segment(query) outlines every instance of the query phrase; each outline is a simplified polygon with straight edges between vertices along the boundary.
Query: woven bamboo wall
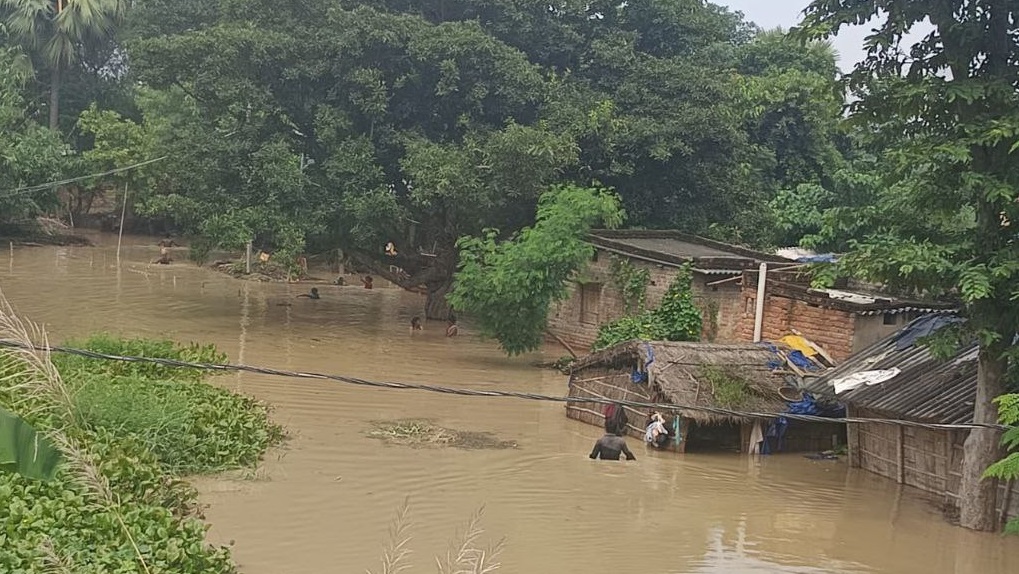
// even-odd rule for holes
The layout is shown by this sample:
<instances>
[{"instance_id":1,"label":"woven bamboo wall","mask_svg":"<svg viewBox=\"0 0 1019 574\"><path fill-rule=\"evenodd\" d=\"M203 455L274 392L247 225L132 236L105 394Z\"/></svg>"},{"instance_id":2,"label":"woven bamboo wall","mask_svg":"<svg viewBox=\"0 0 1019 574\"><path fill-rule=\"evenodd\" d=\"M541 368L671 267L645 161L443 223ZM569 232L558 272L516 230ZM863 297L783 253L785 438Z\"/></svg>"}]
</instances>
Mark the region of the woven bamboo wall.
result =
<instances>
[{"instance_id":1,"label":"woven bamboo wall","mask_svg":"<svg viewBox=\"0 0 1019 574\"><path fill-rule=\"evenodd\" d=\"M571 381L569 393L570 397L589 397L613 400L626 400L640 402L654 402L646 385L637 385L631 382L629 373L621 373L618 369L585 369L582 377ZM567 417L604 428L603 403L566 403ZM629 420L627 435L643 439L644 431L643 426L648 413L626 406L625 410Z\"/></svg>"},{"instance_id":2,"label":"woven bamboo wall","mask_svg":"<svg viewBox=\"0 0 1019 574\"><path fill-rule=\"evenodd\" d=\"M963 456L963 443L966 437L966 431L942 431L883 424L850 424L849 434L850 464L899 482L942 497L947 505L957 508ZM999 485L997 512L1009 518L1019 516L1019 484ZM883 416L864 409L852 409L851 416L863 418L884 418Z\"/></svg>"}]
</instances>

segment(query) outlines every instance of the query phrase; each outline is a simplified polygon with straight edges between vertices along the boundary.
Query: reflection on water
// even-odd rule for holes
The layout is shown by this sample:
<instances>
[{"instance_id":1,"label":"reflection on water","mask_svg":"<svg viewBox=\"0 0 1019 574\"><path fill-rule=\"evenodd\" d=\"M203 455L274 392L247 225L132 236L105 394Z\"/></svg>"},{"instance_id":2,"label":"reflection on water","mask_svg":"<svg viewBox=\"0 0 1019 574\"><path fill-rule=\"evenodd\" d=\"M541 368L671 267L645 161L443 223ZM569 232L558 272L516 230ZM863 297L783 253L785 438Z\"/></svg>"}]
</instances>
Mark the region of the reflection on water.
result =
<instances>
[{"instance_id":1,"label":"reflection on water","mask_svg":"<svg viewBox=\"0 0 1019 574\"><path fill-rule=\"evenodd\" d=\"M287 448L271 454L255 480L200 480L214 543L235 540L234 554L246 574L308 574L363 571L377 563L391 516L405 496L410 495L417 571L432 570L432 554L443 553L456 528L479 506L486 505L484 524L492 538L506 537L505 571L529 574L552 572L617 573L944 573L1005 574L1019 565L1019 541L953 529L918 495L868 473L850 471L842 463L816 462L791 454L755 460L731 455L662 455L636 446L637 463L597 463L586 458L599 429L565 418L562 405L502 398L483 399L345 386L331 382L240 374L220 377L218 383L274 403L276 418L294 434ZM409 319L420 311L421 298L397 289L321 286L322 300L294 299L308 286L244 282L185 264L151 266L159 250L152 241L125 238L121 266L116 265L115 239L99 248L26 248L15 251L0 272L0 286L18 310L47 325L55 341L99 330L217 344L234 361L266 366L345 374L359 377L564 394L564 377L529 366L539 357L505 358L494 345L474 337L468 320L459 339L446 339L442 325L429 323L421 333L409 333ZM365 436L369 421L427 417L446 427L491 432L520 444L519 449L483 451L413 449L386 445Z\"/></svg>"}]
</instances>

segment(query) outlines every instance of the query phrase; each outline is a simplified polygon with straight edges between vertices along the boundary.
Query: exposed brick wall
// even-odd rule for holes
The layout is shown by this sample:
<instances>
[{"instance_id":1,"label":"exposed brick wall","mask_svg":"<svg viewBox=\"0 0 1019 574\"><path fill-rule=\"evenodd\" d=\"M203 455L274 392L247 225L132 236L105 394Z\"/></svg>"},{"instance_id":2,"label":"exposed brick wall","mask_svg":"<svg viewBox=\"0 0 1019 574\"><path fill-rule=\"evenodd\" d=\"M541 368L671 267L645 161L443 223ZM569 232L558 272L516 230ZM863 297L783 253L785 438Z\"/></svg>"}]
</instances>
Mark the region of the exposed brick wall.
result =
<instances>
[{"instance_id":1,"label":"exposed brick wall","mask_svg":"<svg viewBox=\"0 0 1019 574\"><path fill-rule=\"evenodd\" d=\"M766 292L762 333L762 339L766 341L779 339L789 334L795 329L802 333L805 337L823 348L837 361L846 360L853 352L856 316L849 312L821 307L797 300ZM749 342L753 341L756 298L756 284L744 286L742 292L742 313L737 331L739 340Z\"/></svg>"},{"instance_id":2,"label":"exposed brick wall","mask_svg":"<svg viewBox=\"0 0 1019 574\"><path fill-rule=\"evenodd\" d=\"M549 330L569 343L579 352L587 351L596 339L599 325L622 317L625 313L622 293L615 284L610 271L611 253L598 249L596 259L592 261L583 275L584 282L588 285L586 289L576 282L569 286L569 297L550 309ZM737 280L714 286L706 284L726 277L695 274L692 286L694 299L704 316L705 339L721 342L733 342L738 340L737 331L741 317L741 289ZM631 258L630 263L637 268L647 269L650 274L646 303L649 308L657 307L680 269L674 267L657 264Z\"/></svg>"}]
</instances>

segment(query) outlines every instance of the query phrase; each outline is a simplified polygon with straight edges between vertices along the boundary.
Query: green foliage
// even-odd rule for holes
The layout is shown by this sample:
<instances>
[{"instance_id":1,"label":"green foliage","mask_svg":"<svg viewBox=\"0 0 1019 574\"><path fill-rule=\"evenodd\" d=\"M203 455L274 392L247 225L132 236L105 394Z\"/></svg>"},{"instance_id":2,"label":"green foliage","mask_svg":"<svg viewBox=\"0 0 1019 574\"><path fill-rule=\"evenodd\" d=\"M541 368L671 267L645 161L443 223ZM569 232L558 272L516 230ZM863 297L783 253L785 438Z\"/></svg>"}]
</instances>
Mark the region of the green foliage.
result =
<instances>
[{"instance_id":1,"label":"green foliage","mask_svg":"<svg viewBox=\"0 0 1019 574\"><path fill-rule=\"evenodd\" d=\"M70 427L54 427L55 419L42 413L53 412L46 395L35 395L15 401L8 384L0 395L0 404L14 403L32 414L31 422L48 433L63 435L81 448L61 466L54 481L42 483L11 474L0 474L0 520L5 551L0 554L0 570L6 572L47 573L47 560L57 557L75 572L94 573L179 572L183 574L235 573L227 548L209 548L205 542L205 525L198 517L197 493L177 477L182 473L205 472L255 463L266 447L282 439L280 428L268 422L263 405L201 382L206 373L138 363L113 362L61 355L56 363L70 395L77 424ZM223 356L210 346L181 347L165 341L120 340L107 336L98 336L77 344L98 352L201 361L220 360ZM17 382L16 364L5 358L2 369L9 383ZM92 465L98 466L98 477L82 471Z\"/></svg>"},{"instance_id":2,"label":"green foliage","mask_svg":"<svg viewBox=\"0 0 1019 574\"><path fill-rule=\"evenodd\" d=\"M646 300L647 288L650 282L650 271L645 268L639 268L633 265L630 260L612 255L610 259L610 273L623 298L624 308L628 314L642 311Z\"/></svg>"},{"instance_id":3,"label":"green foliage","mask_svg":"<svg viewBox=\"0 0 1019 574\"><path fill-rule=\"evenodd\" d=\"M627 316L602 325L593 346L593 350L600 350L633 339L663 341L696 341L700 339L702 328L702 314L694 302L692 292L692 274L689 267L683 267L670 285L658 308L644 311L636 316Z\"/></svg>"},{"instance_id":4,"label":"green foliage","mask_svg":"<svg viewBox=\"0 0 1019 574\"><path fill-rule=\"evenodd\" d=\"M567 297L567 282L593 257L593 248L584 240L593 225L617 226L623 219L618 197L610 190L570 186L554 187L540 197L535 226L525 228L508 239L500 241L496 230L488 230L484 237L464 237L459 240L460 264L449 300L455 309L470 313L475 317L483 335L497 339L504 350L512 355L536 349L541 345L545 333L550 305Z\"/></svg>"},{"instance_id":5,"label":"green foliage","mask_svg":"<svg viewBox=\"0 0 1019 574\"><path fill-rule=\"evenodd\" d=\"M985 471L984 476L1006 480L1019 481L1019 394L1008 394L999 396L995 400L999 410L999 422L1010 427L1004 434L1002 438L1002 445L1011 452L1004 458L994 463ZM1006 532L1019 535L1019 519L1013 519L1006 526Z\"/></svg>"},{"instance_id":6,"label":"green foliage","mask_svg":"<svg viewBox=\"0 0 1019 574\"><path fill-rule=\"evenodd\" d=\"M17 188L32 186L58 178L61 156L65 149L58 137L32 118L34 107L24 91L28 77L24 71L25 56L18 51L2 45L3 37L0 33L0 135L0 195L0 224L27 220L39 215L56 203L56 197L53 189L34 190L29 192L16 191Z\"/></svg>"},{"instance_id":7,"label":"green foliage","mask_svg":"<svg viewBox=\"0 0 1019 574\"><path fill-rule=\"evenodd\" d=\"M177 475L208 472L254 464L267 447L281 439L281 430L268 422L265 407L250 399L201 382L211 371L170 367L154 364L92 359L62 354L55 363L70 384L78 417L86 428L106 430L118 438L130 438L139 442L155 455L167 471ZM163 358L200 363L222 363L227 358L212 346L180 346L168 340L119 339L106 335L99 335L69 345L111 355Z\"/></svg>"},{"instance_id":8,"label":"green foliage","mask_svg":"<svg viewBox=\"0 0 1019 574\"><path fill-rule=\"evenodd\" d=\"M61 454L46 437L42 436L23 419L0 407L0 471L15 473L25 478L48 481L52 479L61 458Z\"/></svg>"},{"instance_id":9,"label":"green foliage","mask_svg":"<svg viewBox=\"0 0 1019 574\"><path fill-rule=\"evenodd\" d=\"M63 72L84 62L101 65L106 62L96 62L100 54L110 49L110 43L123 19L129 3L125 0L75 0L73 5L49 0L0 0L0 16L4 17L12 36L39 62L50 72L51 111L49 127L55 131L59 128L59 97Z\"/></svg>"},{"instance_id":10,"label":"green foliage","mask_svg":"<svg viewBox=\"0 0 1019 574\"><path fill-rule=\"evenodd\" d=\"M732 369L710 365L704 365L699 368L699 374L710 386L710 391L716 403L721 407L731 409L739 409L745 407L753 395L752 391L747 382L739 373Z\"/></svg>"},{"instance_id":11,"label":"green foliage","mask_svg":"<svg viewBox=\"0 0 1019 574\"><path fill-rule=\"evenodd\" d=\"M877 18L875 27L865 41L867 56L846 79L856 98L850 107L850 120L866 149L881 159L876 163L881 182L867 208L832 210L820 235L845 243L850 252L838 263L844 272L911 294L951 298L959 301L971 336L979 342L981 354L977 398L1003 394L1009 347L1019 333L1019 249L1015 226L1019 218L1019 164L1013 156L1019 136L1019 41L1013 26L1019 15L1016 4L991 0L814 0L807 9L802 33L815 37L829 36L843 27ZM993 497L981 492L978 474L964 471L960 501L964 527L986 528L995 523ZM963 469L983 468L992 463L988 449L970 448L986 438L990 430L974 429L967 440ZM974 403L974 423L993 423L996 409L985 399ZM918 26L932 26L932 30L908 47L906 37Z\"/></svg>"}]
</instances>

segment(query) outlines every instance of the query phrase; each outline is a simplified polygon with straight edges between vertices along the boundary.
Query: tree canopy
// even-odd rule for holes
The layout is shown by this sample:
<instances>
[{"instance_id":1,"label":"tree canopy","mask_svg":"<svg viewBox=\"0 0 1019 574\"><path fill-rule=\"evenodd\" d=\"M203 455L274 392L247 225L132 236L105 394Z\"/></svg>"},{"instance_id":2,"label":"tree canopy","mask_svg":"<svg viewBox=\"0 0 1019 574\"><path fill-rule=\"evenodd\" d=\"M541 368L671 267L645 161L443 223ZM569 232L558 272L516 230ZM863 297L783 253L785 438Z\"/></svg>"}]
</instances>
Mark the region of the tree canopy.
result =
<instances>
[{"instance_id":1,"label":"tree canopy","mask_svg":"<svg viewBox=\"0 0 1019 574\"><path fill-rule=\"evenodd\" d=\"M499 230L486 229L483 237L462 237L457 246L461 251L461 262L450 299L455 309L470 312L477 320L483 335L495 338L507 353L514 354L538 349L543 341L551 305L568 297L567 282L594 256L594 248L583 240L593 226L618 227L623 219L618 196L607 190L567 186L554 188L540 196L534 225L522 229L507 240L499 241Z\"/></svg>"},{"instance_id":2,"label":"tree canopy","mask_svg":"<svg viewBox=\"0 0 1019 574\"><path fill-rule=\"evenodd\" d=\"M804 30L819 37L835 33L843 26L876 19L879 25L867 40L868 55L847 79L856 97L849 110L866 147L882 151L871 172L879 176L879 184L870 188L871 203L862 209L836 208L825 216L823 234L828 240L843 241L851 251L842 263L844 270L911 293L958 298L968 322L968 334L981 341L974 422L992 424L998 419L992 399L1002 393L1007 364L1019 327L1019 250L1014 223L1019 215L1019 163L1014 156L1019 143L1019 33L1013 24L1019 16L1016 4L994 0L929 2L916 0L817 0L808 7ZM962 525L979 529L996 529L993 480L982 481L983 470L995 459L998 446L995 430L977 429L967 439L960 501ZM918 24L929 21L934 30L910 46L904 45L906 34Z\"/></svg>"},{"instance_id":3,"label":"tree canopy","mask_svg":"<svg viewBox=\"0 0 1019 574\"><path fill-rule=\"evenodd\" d=\"M195 237L196 252L218 245L235 250L250 240L286 263L303 253L340 249L373 272L408 288L427 287L426 316L444 318L463 237L486 237L487 229L500 229L499 241L534 223L540 195L556 185L613 189L635 227L680 229L757 246L790 241L796 230L780 229L776 199L802 185L829 186L847 147L837 128L840 99L833 51L821 42L804 45L780 31L762 32L736 12L699 0L652 0L555 6L530 0L344 1L324 6L309 2L153 0L128 5L112 0L88 0L73 7L96 7L93 31L59 67L47 64L45 48L57 24L73 15L53 12L53 4L5 0L5 17L22 20L29 3L43 11L38 28L20 27L19 40L41 71L60 72L67 97L59 124L77 155L66 168L80 175L165 157L141 170L88 184L87 194L129 184L134 214L167 222ZM34 86L39 96L52 95L56 77ZM396 243L399 255L390 259L382 253L386 242ZM75 99L81 93L94 95L93 102Z\"/></svg>"}]
</instances>

